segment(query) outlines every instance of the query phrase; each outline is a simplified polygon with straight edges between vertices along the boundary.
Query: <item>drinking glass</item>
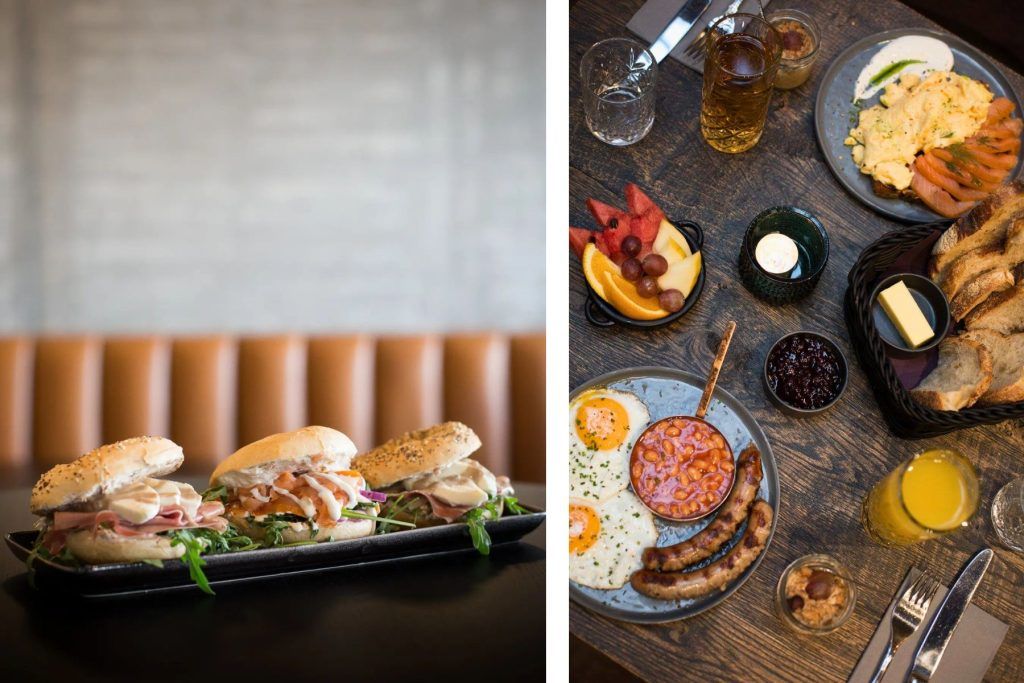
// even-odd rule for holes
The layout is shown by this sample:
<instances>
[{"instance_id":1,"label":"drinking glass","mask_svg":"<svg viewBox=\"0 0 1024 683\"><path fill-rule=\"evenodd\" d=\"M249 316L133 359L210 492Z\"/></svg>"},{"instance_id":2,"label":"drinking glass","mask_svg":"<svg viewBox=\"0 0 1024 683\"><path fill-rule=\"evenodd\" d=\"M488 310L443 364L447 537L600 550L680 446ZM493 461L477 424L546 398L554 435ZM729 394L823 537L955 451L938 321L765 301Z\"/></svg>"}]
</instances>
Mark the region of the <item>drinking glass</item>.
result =
<instances>
[{"instance_id":1,"label":"drinking glass","mask_svg":"<svg viewBox=\"0 0 1024 683\"><path fill-rule=\"evenodd\" d=\"M623 38L612 38L594 44L583 57L581 65L585 119L589 129L598 139L615 146L630 145L642 139L652 127L655 114L655 88L657 76L657 63L648 49L638 42Z\"/></svg>"},{"instance_id":2,"label":"drinking glass","mask_svg":"<svg viewBox=\"0 0 1024 683\"><path fill-rule=\"evenodd\" d=\"M993 501L991 509L991 517L994 529L1001 542L1007 547L1018 552L1024 552L1024 478L1018 478L1005 485L996 495Z\"/></svg>"},{"instance_id":3,"label":"drinking glass","mask_svg":"<svg viewBox=\"0 0 1024 683\"><path fill-rule=\"evenodd\" d=\"M961 453L948 449L931 449L917 455L902 464L878 483L866 497L862 510L862 521L871 539L885 545L906 545L934 538L966 525L977 509L979 502L979 487L977 477L971 464Z\"/></svg>"},{"instance_id":4,"label":"drinking glass","mask_svg":"<svg viewBox=\"0 0 1024 683\"><path fill-rule=\"evenodd\" d=\"M781 38L775 29L763 18L755 15L740 13L722 17L709 28L703 78L701 110L701 129L703 137L716 150L728 153L744 152L756 145L763 132L774 82L782 51Z\"/></svg>"}]
</instances>

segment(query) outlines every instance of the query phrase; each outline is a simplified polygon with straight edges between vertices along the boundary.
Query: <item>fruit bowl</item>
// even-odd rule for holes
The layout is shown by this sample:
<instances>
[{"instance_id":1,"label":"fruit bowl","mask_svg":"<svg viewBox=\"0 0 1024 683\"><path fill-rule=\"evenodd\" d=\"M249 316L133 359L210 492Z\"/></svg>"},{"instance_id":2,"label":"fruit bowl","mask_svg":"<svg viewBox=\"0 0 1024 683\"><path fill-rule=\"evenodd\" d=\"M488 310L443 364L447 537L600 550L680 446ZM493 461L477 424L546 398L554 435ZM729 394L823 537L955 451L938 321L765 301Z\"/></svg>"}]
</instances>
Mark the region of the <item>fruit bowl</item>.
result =
<instances>
[{"instance_id":1,"label":"fruit bowl","mask_svg":"<svg viewBox=\"0 0 1024 683\"><path fill-rule=\"evenodd\" d=\"M694 286L681 309L659 318L651 320L636 319L625 315L598 295L587 281L587 297L584 306L584 314L589 323L599 327L611 327L618 325L639 329L653 329L673 323L685 315L693 306L703 290L707 266L703 254L704 231L697 223L690 221L672 221L673 225L684 238L692 251L700 251L702 263Z\"/></svg>"}]
</instances>

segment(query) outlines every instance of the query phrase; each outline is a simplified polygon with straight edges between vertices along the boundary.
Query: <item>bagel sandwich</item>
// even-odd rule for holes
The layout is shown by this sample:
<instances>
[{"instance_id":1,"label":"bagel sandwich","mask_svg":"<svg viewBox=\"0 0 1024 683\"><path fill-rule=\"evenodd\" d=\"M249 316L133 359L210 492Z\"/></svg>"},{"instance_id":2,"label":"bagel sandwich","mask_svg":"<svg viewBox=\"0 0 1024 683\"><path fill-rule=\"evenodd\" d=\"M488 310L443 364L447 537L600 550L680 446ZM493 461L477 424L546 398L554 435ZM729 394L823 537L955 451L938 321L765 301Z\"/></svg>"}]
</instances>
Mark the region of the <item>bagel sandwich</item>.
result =
<instances>
[{"instance_id":1,"label":"bagel sandwich","mask_svg":"<svg viewBox=\"0 0 1024 683\"><path fill-rule=\"evenodd\" d=\"M353 539L372 535L375 531L380 504L386 497L369 489L363 476L350 466L357 449L347 435L337 430L320 426L308 426L295 431L271 435L243 447L221 462L210 476L210 487L203 497L217 499L224 503L226 518L239 532L266 547L315 542Z\"/></svg>"},{"instance_id":2,"label":"bagel sandwich","mask_svg":"<svg viewBox=\"0 0 1024 683\"><path fill-rule=\"evenodd\" d=\"M483 522L509 514L520 514L527 511L520 507L507 477L495 475L478 461L469 457L481 447L481 441L473 430L462 422L450 421L425 429L409 432L353 459L352 466L362 474L371 488L387 495L380 514L381 518L411 523L419 527L461 522L468 524L475 548L483 554L489 554L490 539Z\"/></svg>"},{"instance_id":3,"label":"bagel sandwich","mask_svg":"<svg viewBox=\"0 0 1024 683\"><path fill-rule=\"evenodd\" d=\"M130 562L161 563L165 560L181 559L188 564L194 580L204 591L211 592L201 568L200 554L230 547L230 530L220 501L204 501L191 485L159 478L178 469L185 459L181 448L167 438L143 436L101 446L68 463L57 465L43 474L32 489L29 510L40 518L36 525L40 532L29 562L38 556L70 564L96 564Z\"/></svg>"}]
</instances>

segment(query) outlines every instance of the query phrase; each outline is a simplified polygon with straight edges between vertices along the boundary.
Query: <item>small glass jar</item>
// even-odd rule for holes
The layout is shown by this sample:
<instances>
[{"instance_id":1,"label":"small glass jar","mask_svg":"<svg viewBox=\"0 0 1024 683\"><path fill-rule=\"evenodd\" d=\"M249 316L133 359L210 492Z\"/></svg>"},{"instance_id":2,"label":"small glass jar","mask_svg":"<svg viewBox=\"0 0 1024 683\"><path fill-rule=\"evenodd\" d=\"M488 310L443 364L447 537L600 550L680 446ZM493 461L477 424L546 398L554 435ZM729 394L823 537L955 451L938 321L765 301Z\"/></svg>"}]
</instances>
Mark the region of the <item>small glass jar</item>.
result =
<instances>
[{"instance_id":1,"label":"small glass jar","mask_svg":"<svg viewBox=\"0 0 1024 683\"><path fill-rule=\"evenodd\" d=\"M774 83L774 89L786 90L798 87L808 80L814 62L818 56L820 44L820 33L814 20L804 12L790 9L773 11L768 16L769 21L782 37L783 43L782 55Z\"/></svg>"},{"instance_id":2,"label":"small glass jar","mask_svg":"<svg viewBox=\"0 0 1024 683\"><path fill-rule=\"evenodd\" d=\"M778 582L775 597L775 608L780 620L796 632L809 635L820 635L832 632L841 627L853 613L857 595L855 586L846 567L829 555L821 554L811 554L799 558L786 567ZM804 568L827 571L837 578L842 589L846 591L846 601L833 618L817 626L812 625L798 619L790 608L787 587L789 577Z\"/></svg>"}]
</instances>

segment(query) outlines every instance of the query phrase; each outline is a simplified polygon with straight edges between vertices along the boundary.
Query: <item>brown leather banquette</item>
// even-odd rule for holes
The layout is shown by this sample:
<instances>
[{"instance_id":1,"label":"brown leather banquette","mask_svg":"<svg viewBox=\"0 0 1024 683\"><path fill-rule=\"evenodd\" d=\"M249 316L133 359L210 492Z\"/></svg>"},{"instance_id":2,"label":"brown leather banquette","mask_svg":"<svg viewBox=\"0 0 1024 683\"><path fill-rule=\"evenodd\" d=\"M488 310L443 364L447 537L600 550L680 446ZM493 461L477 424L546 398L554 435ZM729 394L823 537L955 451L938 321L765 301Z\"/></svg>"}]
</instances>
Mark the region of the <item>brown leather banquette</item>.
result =
<instances>
[{"instance_id":1,"label":"brown leather banquette","mask_svg":"<svg viewBox=\"0 0 1024 683\"><path fill-rule=\"evenodd\" d=\"M182 446L186 455L183 471L203 474L238 447L263 436L313 423L344 430L363 451L405 431L449 419L462 420L478 432L484 445L477 457L491 469L528 482L544 480L545 364L543 334L510 335L482 333L464 335L387 337L278 335L274 336L130 337L0 337L0 476L11 478L13 472L38 471L69 460L101 444L140 434L167 435Z\"/></svg>"}]
</instances>

